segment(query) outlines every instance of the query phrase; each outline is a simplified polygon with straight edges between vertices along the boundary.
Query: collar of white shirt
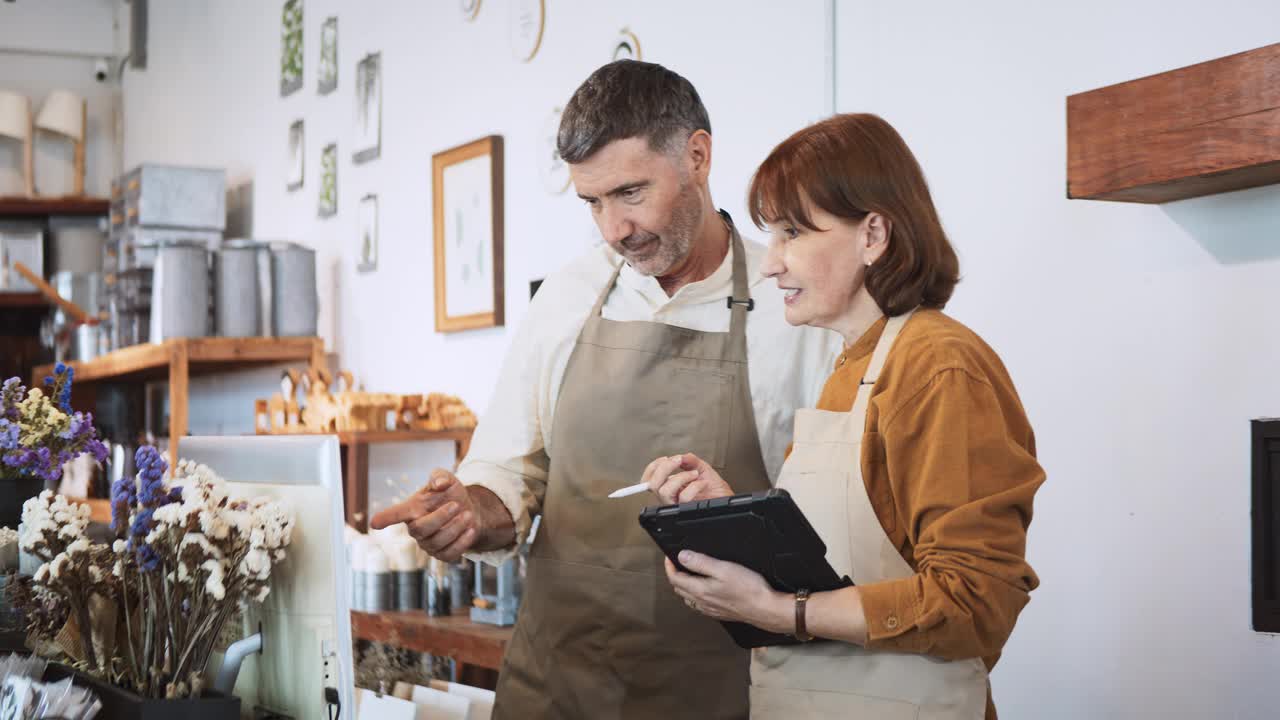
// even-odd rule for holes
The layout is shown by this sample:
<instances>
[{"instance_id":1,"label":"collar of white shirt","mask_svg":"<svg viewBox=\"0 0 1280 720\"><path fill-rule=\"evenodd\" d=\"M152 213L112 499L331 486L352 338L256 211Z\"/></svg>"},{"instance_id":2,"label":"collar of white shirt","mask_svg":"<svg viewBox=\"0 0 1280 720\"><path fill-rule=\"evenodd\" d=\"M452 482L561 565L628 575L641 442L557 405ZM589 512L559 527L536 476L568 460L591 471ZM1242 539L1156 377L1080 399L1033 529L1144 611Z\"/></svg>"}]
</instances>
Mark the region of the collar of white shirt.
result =
<instances>
[{"instance_id":1,"label":"collar of white shirt","mask_svg":"<svg viewBox=\"0 0 1280 720\"><path fill-rule=\"evenodd\" d=\"M654 277L640 274L628 263L624 263L619 276L619 285L640 295L655 310L669 304L693 305L711 301L721 301L732 293L732 252L726 252L722 262L712 274L703 279L684 286L670 297ZM748 277L748 287L754 287L765 279L758 271L764 255L760 247L744 241L745 267Z\"/></svg>"}]
</instances>

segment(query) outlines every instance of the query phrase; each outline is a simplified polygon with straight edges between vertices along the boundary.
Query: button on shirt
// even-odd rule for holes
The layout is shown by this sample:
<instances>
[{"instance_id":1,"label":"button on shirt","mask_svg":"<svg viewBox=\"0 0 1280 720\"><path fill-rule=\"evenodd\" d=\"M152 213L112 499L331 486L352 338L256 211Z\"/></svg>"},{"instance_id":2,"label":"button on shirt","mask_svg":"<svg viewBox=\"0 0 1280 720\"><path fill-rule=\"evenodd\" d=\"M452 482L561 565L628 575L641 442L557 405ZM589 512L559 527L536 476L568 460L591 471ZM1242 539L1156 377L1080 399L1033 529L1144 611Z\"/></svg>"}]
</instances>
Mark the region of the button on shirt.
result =
<instances>
[{"instance_id":1,"label":"button on shirt","mask_svg":"<svg viewBox=\"0 0 1280 720\"><path fill-rule=\"evenodd\" d=\"M504 360L490 403L475 432L470 448L456 475L465 484L482 486L494 492L513 516L518 546L526 537L532 520L540 511L555 447L549 447L556 403L569 358L588 313L622 258L603 243L545 280L537 292ZM814 405L843 343L837 334L823 329L791 326L785 321L783 295L774 282L759 275L766 248L744 238L748 279L755 307L747 316L746 330L749 382L757 430L770 482L775 482L791 438L794 410ZM668 296L655 278L641 275L625 264L601 312L607 320L658 322L705 332L728 332L731 317L725 300L732 294L732 259L729 252L713 274ZM474 559L497 563L510 556L511 550L467 555ZM619 479L619 487L641 481L641 467L634 478ZM598 378L592 382L626 382L626 378ZM620 432L618 442L628 441Z\"/></svg>"}]
</instances>

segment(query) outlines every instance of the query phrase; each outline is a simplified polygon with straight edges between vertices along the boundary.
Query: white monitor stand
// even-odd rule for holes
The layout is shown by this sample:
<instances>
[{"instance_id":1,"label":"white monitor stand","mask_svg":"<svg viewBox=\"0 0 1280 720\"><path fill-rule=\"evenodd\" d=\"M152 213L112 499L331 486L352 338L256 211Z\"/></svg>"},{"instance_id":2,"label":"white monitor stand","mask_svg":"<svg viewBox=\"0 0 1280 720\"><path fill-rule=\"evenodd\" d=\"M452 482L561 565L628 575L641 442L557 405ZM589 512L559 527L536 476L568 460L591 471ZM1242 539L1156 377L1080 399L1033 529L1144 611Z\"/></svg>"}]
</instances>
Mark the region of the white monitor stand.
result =
<instances>
[{"instance_id":1,"label":"white monitor stand","mask_svg":"<svg viewBox=\"0 0 1280 720\"><path fill-rule=\"evenodd\" d=\"M262 655L247 658L234 687L247 717L258 717L257 708L295 720L334 718L338 711L327 702L325 688L336 688L343 720L355 717L354 674L349 600L350 593L343 538L344 514L338 438L331 436L183 437L180 448L182 458L204 464L229 482L232 497L273 496L287 505L297 520L285 561L273 568L270 594L261 607L245 620L246 632L263 627ZM212 661L208 673L216 674L220 656Z\"/></svg>"}]
</instances>

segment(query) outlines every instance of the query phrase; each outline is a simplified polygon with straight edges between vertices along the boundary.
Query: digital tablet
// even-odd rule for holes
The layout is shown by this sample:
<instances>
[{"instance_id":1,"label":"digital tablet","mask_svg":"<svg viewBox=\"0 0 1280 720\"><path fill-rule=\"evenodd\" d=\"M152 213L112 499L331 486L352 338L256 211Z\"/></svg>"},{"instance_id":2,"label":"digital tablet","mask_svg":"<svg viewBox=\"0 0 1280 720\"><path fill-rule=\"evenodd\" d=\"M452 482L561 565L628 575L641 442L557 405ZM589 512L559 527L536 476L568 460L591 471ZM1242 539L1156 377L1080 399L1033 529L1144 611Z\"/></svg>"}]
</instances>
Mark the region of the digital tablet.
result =
<instances>
[{"instance_id":1,"label":"digital tablet","mask_svg":"<svg viewBox=\"0 0 1280 720\"><path fill-rule=\"evenodd\" d=\"M639 522L676 566L685 571L677 559L680 551L688 549L718 559L746 566L763 576L776 591L792 593L805 587L812 592L829 591L852 585L850 578L840 576L827 562L825 545L788 493L780 488L755 493L672 505L647 507L641 513ZM799 643L793 636L769 632L744 623L722 622L738 646L748 648Z\"/></svg>"}]
</instances>

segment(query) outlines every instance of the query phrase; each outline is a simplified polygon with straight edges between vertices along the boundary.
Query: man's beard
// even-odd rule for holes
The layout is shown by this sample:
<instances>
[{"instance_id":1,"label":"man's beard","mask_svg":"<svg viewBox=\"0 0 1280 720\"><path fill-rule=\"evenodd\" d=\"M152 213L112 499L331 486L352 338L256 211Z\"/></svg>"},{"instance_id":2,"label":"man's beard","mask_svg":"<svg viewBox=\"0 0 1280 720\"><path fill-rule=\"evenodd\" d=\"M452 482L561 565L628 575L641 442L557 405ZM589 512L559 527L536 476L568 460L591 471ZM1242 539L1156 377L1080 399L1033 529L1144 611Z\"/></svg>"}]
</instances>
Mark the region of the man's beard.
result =
<instances>
[{"instance_id":1,"label":"man's beard","mask_svg":"<svg viewBox=\"0 0 1280 720\"><path fill-rule=\"evenodd\" d=\"M638 273L648 276L664 276L689 256L694 240L694 236L701 221L702 209L698 194L688 183L681 187L668 227L661 235L641 231L634 233L619 243L620 251L624 258Z\"/></svg>"}]
</instances>

